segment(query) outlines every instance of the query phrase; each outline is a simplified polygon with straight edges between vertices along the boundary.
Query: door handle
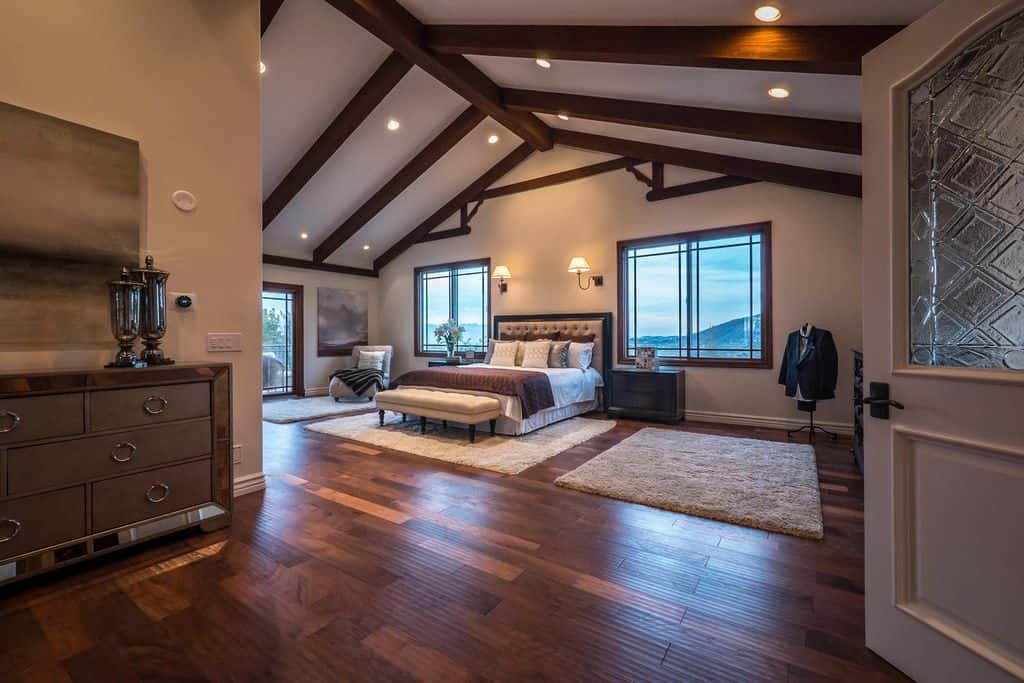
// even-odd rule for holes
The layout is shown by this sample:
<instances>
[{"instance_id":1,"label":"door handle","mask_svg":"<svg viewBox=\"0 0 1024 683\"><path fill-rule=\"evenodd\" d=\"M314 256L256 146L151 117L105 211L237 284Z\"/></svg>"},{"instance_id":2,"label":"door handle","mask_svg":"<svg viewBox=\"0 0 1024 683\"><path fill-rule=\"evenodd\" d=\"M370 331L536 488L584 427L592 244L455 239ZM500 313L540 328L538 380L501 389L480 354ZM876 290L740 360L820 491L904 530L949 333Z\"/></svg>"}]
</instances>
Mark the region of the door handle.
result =
<instances>
[{"instance_id":1,"label":"door handle","mask_svg":"<svg viewBox=\"0 0 1024 683\"><path fill-rule=\"evenodd\" d=\"M887 420L890 419L890 408L895 408L901 410L906 409L903 404L890 398L890 387L888 383L878 382L871 382L869 385L869 396L861 399L861 403L869 405L871 417Z\"/></svg>"}]
</instances>

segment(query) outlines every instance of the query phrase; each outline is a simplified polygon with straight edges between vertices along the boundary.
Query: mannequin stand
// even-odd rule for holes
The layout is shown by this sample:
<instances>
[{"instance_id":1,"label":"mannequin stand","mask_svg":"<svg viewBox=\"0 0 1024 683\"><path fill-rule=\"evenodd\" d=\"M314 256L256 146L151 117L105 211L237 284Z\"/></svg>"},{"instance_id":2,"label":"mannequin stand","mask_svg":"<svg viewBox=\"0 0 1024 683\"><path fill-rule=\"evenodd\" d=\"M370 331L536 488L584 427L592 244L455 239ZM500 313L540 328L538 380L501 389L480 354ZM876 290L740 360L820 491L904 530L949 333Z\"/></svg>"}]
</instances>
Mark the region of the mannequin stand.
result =
<instances>
[{"instance_id":1,"label":"mannequin stand","mask_svg":"<svg viewBox=\"0 0 1024 683\"><path fill-rule=\"evenodd\" d=\"M814 421L814 416L816 405L816 401L798 401L798 409L802 410L809 413L809 424L796 429L787 431L787 437L792 437L792 435L805 430L808 432L810 442L815 442L815 433L821 432L831 437L832 441L837 441L838 434L816 425Z\"/></svg>"}]
</instances>

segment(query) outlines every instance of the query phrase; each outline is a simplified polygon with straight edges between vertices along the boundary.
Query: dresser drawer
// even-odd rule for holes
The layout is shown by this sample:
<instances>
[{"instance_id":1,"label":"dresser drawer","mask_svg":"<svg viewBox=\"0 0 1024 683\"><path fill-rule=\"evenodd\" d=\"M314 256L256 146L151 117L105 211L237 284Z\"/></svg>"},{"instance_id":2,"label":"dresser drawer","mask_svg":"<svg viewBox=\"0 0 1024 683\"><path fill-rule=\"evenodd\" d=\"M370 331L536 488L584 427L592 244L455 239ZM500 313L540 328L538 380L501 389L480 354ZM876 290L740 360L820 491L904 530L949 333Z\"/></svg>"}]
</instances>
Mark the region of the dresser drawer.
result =
<instances>
[{"instance_id":1,"label":"dresser drawer","mask_svg":"<svg viewBox=\"0 0 1024 683\"><path fill-rule=\"evenodd\" d=\"M79 434L84 431L83 394L78 393L31 397L0 399L0 445L39 439Z\"/></svg>"},{"instance_id":2,"label":"dresser drawer","mask_svg":"<svg viewBox=\"0 0 1024 683\"><path fill-rule=\"evenodd\" d=\"M207 382L194 383L151 387L145 388L98 391L91 393L90 416L91 431L125 428L191 418L210 416L210 387Z\"/></svg>"},{"instance_id":3,"label":"dresser drawer","mask_svg":"<svg viewBox=\"0 0 1024 683\"><path fill-rule=\"evenodd\" d=\"M7 479L8 495L16 495L88 480L113 477L136 470L210 455L212 451L211 423L209 419L196 422L178 423L50 444L13 448L8 451Z\"/></svg>"},{"instance_id":4,"label":"dresser drawer","mask_svg":"<svg viewBox=\"0 0 1024 683\"><path fill-rule=\"evenodd\" d=\"M116 478L92 484L93 532L98 532L133 523L211 501L211 461L205 460Z\"/></svg>"},{"instance_id":5,"label":"dresser drawer","mask_svg":"<svg viewBox=\"0 0 1024 683\"><path fill-rule=\"evenodd\" d=\"M85 535L85 491L83 486L63 490L0 503L0 560L75 539Z\"/></svg>"}]
</instances>

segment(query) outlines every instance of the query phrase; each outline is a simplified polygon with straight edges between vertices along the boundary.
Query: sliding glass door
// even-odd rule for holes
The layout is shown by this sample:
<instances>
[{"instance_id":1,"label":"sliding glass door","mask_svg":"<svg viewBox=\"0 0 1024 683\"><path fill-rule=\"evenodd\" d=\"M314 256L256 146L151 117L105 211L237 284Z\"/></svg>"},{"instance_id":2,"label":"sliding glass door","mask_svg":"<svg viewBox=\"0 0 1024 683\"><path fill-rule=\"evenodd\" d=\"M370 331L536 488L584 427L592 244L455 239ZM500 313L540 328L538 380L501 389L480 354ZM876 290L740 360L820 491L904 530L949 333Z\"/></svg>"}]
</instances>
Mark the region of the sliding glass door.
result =
<instances>
[{"instance_id":1,"label":"sliding glass door","mask_svg":"<svg viewBox=\"0 0 1024 683\"><path fill-rule=\"evenodd\" d=\"M296 285L264 282L262 296L263 344L262 367L262 384L264 397L288 395L302 396L304 392L302 364L302 304L303 286Z\"/></svg>"}]
</instances>

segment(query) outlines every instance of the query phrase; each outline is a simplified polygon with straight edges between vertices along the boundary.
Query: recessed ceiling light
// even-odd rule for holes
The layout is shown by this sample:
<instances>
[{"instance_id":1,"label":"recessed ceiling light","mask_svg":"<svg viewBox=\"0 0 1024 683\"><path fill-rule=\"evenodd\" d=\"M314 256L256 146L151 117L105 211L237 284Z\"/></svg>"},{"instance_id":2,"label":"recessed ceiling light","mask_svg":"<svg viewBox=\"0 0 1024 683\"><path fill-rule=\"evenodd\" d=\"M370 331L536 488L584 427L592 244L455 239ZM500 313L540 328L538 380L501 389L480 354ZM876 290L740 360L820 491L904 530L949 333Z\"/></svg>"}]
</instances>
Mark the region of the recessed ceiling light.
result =
<instances>
[{"instance_id":1,"label":"recessed ceiling light","mask_svg":"<svg viewBox=\"0 0 1024 683\"><path fill-rule=\"evenodd\" d=\"M754 13L755 14L755 18L764 23L773 23L777 21L782 17L782 13L780 9L774 6L768 5L764 5L757 8Z\"/></svg>"},{"instance_id":2,"label":"recessed ceiling light","mask_svg":"<svg viewBox=\"0 0 1024 683\"><path fill-rule=\"evenodd\" d=\"M259 61L259 71L260 75L265 73L267 69L266 65L263 61Z\"/></svg>"},{"instance_id":3,"label":"recessed ceiling light","mask_svg":"<svg viewBox=\"0 0 1024 683\"><path fill-rule=\"evenodd\" d=\"M309 235L307 234L309 233L304 232L300 233L300 238L304 240L308 239Z\"/></svg>"},{"instance_id":4,"label":"recessed ceiling light","mask_svg":"<svg viewBox=\"0 0 1024 683\"><path fill-rule=\"evenodd\" d=\"M496 144L499 140L499 136L496 134L492 134L487 138L487 142L490 144Z\"/></svg>"},{"instance_id":5,"label":"recessed ceiling light","mask_svg":"<svg viewBox=\"0 0 1024 683\"><path fill-rule=\"evenodd\" d=\"M546 59L542 58L537 58L535 61L538 66L545 69L550 69L552 65L551 62Z\"/></svg>"},{"instance_id":6,"label":"recessed ceiling light","mask_svg":"<svg viewBox=\"0 0 1024 683\"><path fill-rule=\"evenodd\" d=\"M560 120L567 121L570 119L569 115L564 113L560 113L556 115Z\"/></svg>"},{"instance_id":7,"label":"recessed ceiling light","mask_svg":"<svg viewBox=\"0 0 1024 683\"><path fill-rule=\"evenodd\" d=\"M773 98L782 99L786 98L790 96L790 91L783 87L774 87L769 89L768 94Z\"/></svg>"},{"instance_id":8,"label":"recessed ceiling light","mask_svg":"<svg viewBox=\"0 0 1024 683\"><path fill-rule=\"evenodd\" d=\"M370 249L370 245L366 244L364 244L362 248L364 251Z\"/></svg>"},{"instance_id":9,"label":"recessed ceiling light","mask_svg":"<svg viewBox=\"0 0 1024 683\"><path fill-rule=\"evenodd\" d=\"M394 131L399 129L400 125L399 121L395 119L389 119L387 123L387 130Z\"/></svg>"}]
</instances>

